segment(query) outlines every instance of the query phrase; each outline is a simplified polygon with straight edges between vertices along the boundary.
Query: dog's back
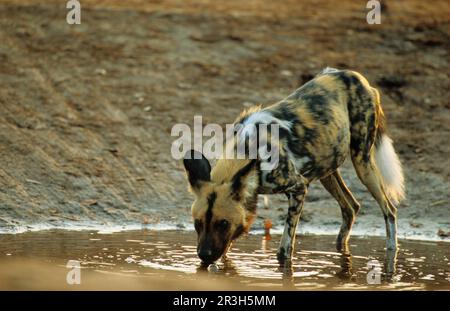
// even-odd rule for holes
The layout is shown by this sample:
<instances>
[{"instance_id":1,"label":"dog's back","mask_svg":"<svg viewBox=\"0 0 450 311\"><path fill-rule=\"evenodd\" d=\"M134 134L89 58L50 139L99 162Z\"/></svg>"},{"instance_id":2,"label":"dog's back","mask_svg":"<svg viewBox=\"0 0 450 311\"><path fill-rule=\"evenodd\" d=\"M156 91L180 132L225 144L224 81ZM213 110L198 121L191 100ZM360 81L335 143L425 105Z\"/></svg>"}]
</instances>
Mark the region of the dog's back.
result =
<instances>
[{"instance_id":1,"label":"dog's back","mask_svg":"<svg viewBox=\"0 0 450 311\"><path fill-rule=\"evenodd\" d=\"M366 158L374 141L377 130L381 128L382 121L379 117L375 94L365 78L353 71L341 71L334 69L327 69L283 100L262 110L252 110L241 115L237 122L246 125L250 123L276 123L280 125L279 138L287 157L293 162L298 172L311 181L322 178L340 166L344 161L351 145L354 154Z\"/></svg>"}]
</instances>

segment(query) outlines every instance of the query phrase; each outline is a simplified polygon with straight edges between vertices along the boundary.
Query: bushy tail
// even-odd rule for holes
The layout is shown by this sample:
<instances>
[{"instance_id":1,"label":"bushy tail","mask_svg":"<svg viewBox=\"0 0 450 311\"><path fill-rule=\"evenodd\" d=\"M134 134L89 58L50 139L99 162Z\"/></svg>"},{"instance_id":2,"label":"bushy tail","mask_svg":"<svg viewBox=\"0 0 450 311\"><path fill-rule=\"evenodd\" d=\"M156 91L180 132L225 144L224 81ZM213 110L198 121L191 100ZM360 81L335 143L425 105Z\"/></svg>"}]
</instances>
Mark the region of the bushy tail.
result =
<instances>
[{"instance_id":1,"label":"bushy tail","mask_svg":"<svg viewBox=\"0 0 450 311\"><path fill-rule=\"evenodd\" d=\"M383 180L383 183L386 194L393 204L398 204L405 197L404 178L401 162L393 146L393 142L391 138L386 135L386 126L385 117L381 106L380 95L377 89L372 88L372 91L375 97L376 113L376 117L378 125L377 134L375 140L375 160Z\"/></svg>"},{"instance_id":2,"label":"bushy tail","mask_svg":"<svg viewBox=\"0 0 450 311\"><path fill-rule=\"evenodd\" d=\"M380 134L377 138L375 145L375 160L382 177L385 191L388 197L394 204L398 204L404 197L404 178L401 163L394 149L392 139L385 134Z\"/></svg>"},{"instance_id":3,"label":"bushy tail","mask_svg":"<svg viewBox=\"0 0 450 311\"><path fill-rule=\"evenodd\" d=\"M368 167L370 174L375 174L377 179L391 203L398 204L404 197L404 178L401 163L394 149L392 140L386 135L386 122L383 110L381 106L380 95L377 89L370 86L367 80L360 74L353 72L347 72L346 75L357 79L357 83L361 86L371 95L369 100L366 96L360 96L360 106L352 105L348 105L349 114L351 125L351 140L350 147L352 151L352 157L357 171L360 171L357 166L361 164L366 165L369 161L378 167L376 171ZM367 128L365 129L360 125L366 120ZM359 176L366 185L368 181L364 182L364 176ZM364 163L356 163L361 160ZM360 114L365 114L363 118Z\"/></svg>"}]
</instances>

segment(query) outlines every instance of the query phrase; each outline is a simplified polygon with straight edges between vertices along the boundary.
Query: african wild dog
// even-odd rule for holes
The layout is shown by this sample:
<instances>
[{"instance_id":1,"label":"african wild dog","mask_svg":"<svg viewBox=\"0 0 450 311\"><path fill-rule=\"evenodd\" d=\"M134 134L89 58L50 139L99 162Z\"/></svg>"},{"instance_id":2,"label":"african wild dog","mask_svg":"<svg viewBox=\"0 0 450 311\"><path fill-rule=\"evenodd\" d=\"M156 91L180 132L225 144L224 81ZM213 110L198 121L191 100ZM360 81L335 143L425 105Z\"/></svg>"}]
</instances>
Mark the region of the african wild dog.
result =
<instances>
[{"instance_id":1,"label":"african wild dog","mask_svg":"<svg viewBox=\"0 0 450 311\"><path fill-rule=\"evenodd\" d=\"M337 249L342 250L346 249L350 231L360 206L345 184L338 169L343 163L349 151L358 176L381 207L385 220L387 236L387 250L397 249L396 228L396 204L404 197L403 175L401 165L392 145L392 141L385 133L385 118L381 107L379 94L360 73L352 71L327 68L283 100L266 108L253 108L242 113L234 124L279 124L279 165L271 171L261 171L262 159L219 159L213 169L202 154L198 160L192 156L197 152L192 150L187 153L184 162L191 190L195 195L192 212L198 237L198 254L204 263L213 262L226 253L232 241L248 230L255 216L258 194L284 193L288 196L289 207L284 230L277 255L280 262L291 259L296 230L309 184L318 179L325 188L339 203L343 220L337 239Z\"/></svg>"}]
</instances>

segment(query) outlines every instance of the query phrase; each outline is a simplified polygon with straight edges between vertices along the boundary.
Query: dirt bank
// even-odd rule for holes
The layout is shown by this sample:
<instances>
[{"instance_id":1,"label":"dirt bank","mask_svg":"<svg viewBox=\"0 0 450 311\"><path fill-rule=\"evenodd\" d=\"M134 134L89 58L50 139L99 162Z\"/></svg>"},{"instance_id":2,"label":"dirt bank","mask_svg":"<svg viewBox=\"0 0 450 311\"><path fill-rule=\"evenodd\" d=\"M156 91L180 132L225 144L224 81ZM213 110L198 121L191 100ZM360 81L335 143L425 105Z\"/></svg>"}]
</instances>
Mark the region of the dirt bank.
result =
<instances>
[{"instance_id":1,"label":"dirt bank","mask_svg":"<svg viewBox=\"0 0 450 311\"><path fill-rule=\"evenodd\" d=\"M193 123L193 116L202 114L204 122L229 123L244 107L254 103L270 104L284 97L324 67L352 68L363 73L382 93L382 100L392 134L406 171L408 199L400 207L400 235L436 238L438 230L449 231L450 213L448 195L449 116L448 109L448 1L384 1L382 25L368 25L365 21L365 1L340 1L338 7L331 1L284 1L280 3L261 1L159 1L150 4L143 1L82 1L82 25L67 25L65 3L60 1L0 1L0 229L4 231L39 225L50 226L97 224L108 225L169 223L182 226L189 221L190 196L187 191L181 164L170 157L171 127L176 123ZM302 226L304 232L336 233L339 226L340 214L337 204L316 184L310 192ZM354 231L361 233L383 234L383 223L380 211L348 166L344 169L345 179L364 206ZM261 217L271 217L276 224L281 224L285 206L281 198L273 201L270 210L261 209Z\"/></svg>"}]
</instances>

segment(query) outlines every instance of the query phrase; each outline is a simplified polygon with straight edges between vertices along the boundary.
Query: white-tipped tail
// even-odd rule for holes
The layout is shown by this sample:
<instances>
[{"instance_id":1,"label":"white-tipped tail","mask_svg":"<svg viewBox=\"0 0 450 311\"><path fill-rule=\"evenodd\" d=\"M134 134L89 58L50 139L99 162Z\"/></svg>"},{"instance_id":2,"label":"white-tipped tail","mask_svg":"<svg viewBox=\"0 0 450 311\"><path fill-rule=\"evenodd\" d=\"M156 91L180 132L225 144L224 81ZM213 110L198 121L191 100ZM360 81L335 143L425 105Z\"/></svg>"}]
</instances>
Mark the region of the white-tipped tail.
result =
<instances>
[{"instance_id":1,"label":"white-tipped tail","mask_svg":"<svg viewBox=\"0 0 450 311\"><path fill-rule=\"evenodd\" d=\"M392 203L397 204L404 198L404 178L401 163L394 149L392 140L388 136L384 135L381 137L381 141L376 144L375 157L377 165L382 176L385 188L386 194L392 202Z\"/></svg>"}]
</instances>

